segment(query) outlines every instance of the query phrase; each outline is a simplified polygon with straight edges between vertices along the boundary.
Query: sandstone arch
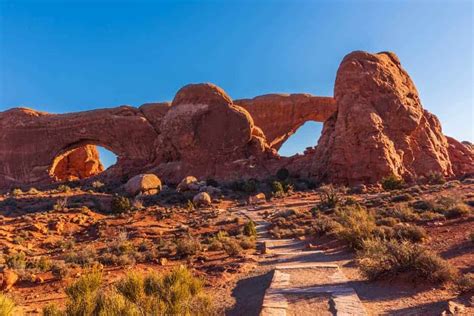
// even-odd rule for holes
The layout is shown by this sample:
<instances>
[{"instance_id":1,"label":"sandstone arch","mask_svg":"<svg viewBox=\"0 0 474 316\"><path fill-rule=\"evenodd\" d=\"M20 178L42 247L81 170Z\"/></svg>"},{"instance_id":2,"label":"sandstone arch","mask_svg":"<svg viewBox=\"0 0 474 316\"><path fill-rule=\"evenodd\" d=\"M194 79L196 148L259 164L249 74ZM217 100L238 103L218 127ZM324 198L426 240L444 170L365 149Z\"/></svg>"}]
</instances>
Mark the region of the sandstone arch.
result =
<instances>
[{"instance_id":1,"label":"sandstone arch","mask_svg":"<svg viewBox=\"0 0 474 316\"><path fill-rule=\"evenodd\" d=\"M0 113L0 162L0 181L12 183L26 184L49 181L49 169L55 158L74 148L89 144L102 146L117 154L118 160L114 169L115 173L138 171L148 167L156 157L156 149L155 144L157 133L139 109L123 106L117 108L58 115L45 113L23 108L18 108Z\"/></svg>"},{"instance_id":2,"label":"sandstone arch","mask_svg":"<svg viewBox=\"0 0 474 316\"><path fill-rule=\"evenodd\" d=\"M261 128L265 135L268 143L273 148L278 150L285 141L300 127L307 121L325 122L336 110L336 104L334 98L313 96L309 94L268 94L249 99L234 100L234 103L246 109L251 115L256 125Z\"/></svg>"}]
</instances>

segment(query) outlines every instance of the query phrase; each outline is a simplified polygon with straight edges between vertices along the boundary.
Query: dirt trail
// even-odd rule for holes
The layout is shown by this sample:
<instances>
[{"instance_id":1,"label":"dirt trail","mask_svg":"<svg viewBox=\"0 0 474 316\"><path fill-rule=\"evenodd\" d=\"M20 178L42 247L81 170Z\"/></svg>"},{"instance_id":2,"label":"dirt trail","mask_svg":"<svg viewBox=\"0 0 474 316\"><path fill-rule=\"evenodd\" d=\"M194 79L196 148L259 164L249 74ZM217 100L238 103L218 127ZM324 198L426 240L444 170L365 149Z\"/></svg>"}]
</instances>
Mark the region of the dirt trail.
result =
<instances>
[{"instance_id":1,"label":"dirt trail","mask_svg":"<svg viewBox=\"0 0 474 316\"><path fill-rule=\"evenodd\" d=\"M322 251L308 249L307 242L293 239L275 239L270 236L267 229L269 224L260 214L262 210L268 210L271 205L263 205L252 207L243 207L236 210L253 220L257 226L257 239L263 249L259 262L260 266L268 267L274 272L270 283L265 292L261 306L260 316L276 315L280 316L291 315L367 315L363 305L353 288L349 286L348 281L341 271L340 266L342 258L337 258L329 256ZM303 201L296 204L291 203L274 206L272 208L313 205L314 201Z\"/></svg>"}]
</instances>

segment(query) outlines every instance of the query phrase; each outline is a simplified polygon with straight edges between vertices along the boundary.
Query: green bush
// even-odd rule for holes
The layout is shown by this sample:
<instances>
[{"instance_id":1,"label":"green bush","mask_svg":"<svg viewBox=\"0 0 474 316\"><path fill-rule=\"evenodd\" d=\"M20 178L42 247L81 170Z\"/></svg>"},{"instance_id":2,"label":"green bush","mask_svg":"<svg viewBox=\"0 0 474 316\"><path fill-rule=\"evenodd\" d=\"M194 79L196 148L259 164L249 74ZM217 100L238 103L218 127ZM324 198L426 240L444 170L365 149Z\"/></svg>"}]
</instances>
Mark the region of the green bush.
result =
<instances>
[{"instance_id":1,"label":"green bush","mask_svg":"<svg viewBox=\"0 0 474 316\"><path fill-rule=\"evenodd\" d=\"M341 224L342 228L337 233L338 237L348 242L353 249L361 249L364 240L372 237L372 234L376 226L374 216L363 207L359 205L347 206L336 209L336 213L337 221Z\"/></svg>"},{"instance_id":2,"label":"green bush","mask_svg":"<svg viewBox=\"0 0 474 316\"><path fill-rule=\"evenodd\" d=\"M386 240L373 238L364 240L361 249L358 253L358 265L362 272L368 279L373 280L389 277L393 277L402 274L409 274L413 277L436 283L441 283L452 280L456 276L456 271L444 260L435 254L427 250L420 245L414 244L408 241Z\"/></svg>"},{"instance_id":3,"label":"green bush","mask_svg":"<svg viewBox=\"0 0 474 316\"><path fill-rule=\"evenodd\" d=\"M288 179L290 174L287 168L282 168L278 170L276 174L277 179L281 181L284 181Z\"/></svg>"},{"instance_id":4,"label":"green bush","mask_svg":"<svg viewBox=\"0 0 474 316\"><path fill-rule=\"evenodd\" d=\"M243 183L243 188L242 186L243 191L250 194L251 193L255 193L257 190L257 181L253 179L249 179L251 180L248 180Z\"/></svg>"},{"instance_id":5,"label":"green bush","mask_svg":"<svg viewBox=\"0 0 474 316\"><path fill-rule=\"evenodd\" d=\"M405 183L403 179L396 176L392 174L384 178L383 178L381 183L384 190L393 190L402 189Z\"/></svg>"},{"instance_id":6,"label":"green bush","mask_svg":"<svg viewBox=\"0 0 474 316\"><path fill-rule=\"evenodd\" d=\"M257 232L255 223L251 220L247 222L244 227L243 230L244 235L249 236L257 236Z\"/></svg>"},{"instance_id":7,"label":"green bush","mask_svg":"<svg viewBox=\"0 0 474 316\"><path fill-rule=\"evenodd\" d=\"M15 303L10 299L4 295L5 294L0 293L0 316L12 316L14 315Z\"/></svg>"},{"instance_id":8,"label":"green bush","mask_svg":"<svg viewBox=\"0 0 474 316\"><path fill-rule=\"evenodd\" d=\"M284 188L282 183L278 181L273 181L271 187L272 185L272 193L274 197L280 197L284 196L285 192Z\"/></svg>"},{"instance_id":9,"label":"green bush","mask_svg":"<svg viewBox=\"0 0 474 316\"><path fill-rule=\"evenodd\" d=\"M111 209L113 214L120 214L131 211L131 204L130 200L126 197L120 196L114 196L111 203Z\"/></svg>"}]
</instances>

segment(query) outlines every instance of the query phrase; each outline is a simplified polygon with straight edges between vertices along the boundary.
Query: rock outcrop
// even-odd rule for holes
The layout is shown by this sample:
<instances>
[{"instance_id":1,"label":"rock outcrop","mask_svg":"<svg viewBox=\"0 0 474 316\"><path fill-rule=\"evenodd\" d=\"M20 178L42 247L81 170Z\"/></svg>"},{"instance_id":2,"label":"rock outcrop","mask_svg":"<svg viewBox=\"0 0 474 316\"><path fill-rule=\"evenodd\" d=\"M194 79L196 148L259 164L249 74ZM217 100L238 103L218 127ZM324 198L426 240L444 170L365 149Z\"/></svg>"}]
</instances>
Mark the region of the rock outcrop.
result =
<instances>
[{"instance_id":1,"label":"rock outcrop","mask_svg":"<svg viewBox=\"0 0 474 316\"><path fill-rule=\"evenodd\" d=\"M137 174L154 173L166 182L177 183L190 174L201 180L231 181L248 178L265 178L274 175L279 168L286 167L292 174L321 181L351 184L376 182L391 174L402 177L409 181L436 171L448 177L474 172L473 148L442 135L441 124L434 115L423 109L414 84L393 53L371 54L359 51L351 53L344 58L337 72L334 97L317 97L305 94L270 94L251 99L233 100L220 88L211 84L193 84L181 88L171 103L148 103L136 108L128 106L84 112L57 115L21 108L0 112L0 189L41 184L95 175L102 169L92 149L95 144L106 147L118 156L117 164L101 173L104 180L118 180L129 179ZM310 120L324 122L323 132L316 148L308 150L304 154L286 158L280 157L276 151L298 127ZM85 150L72 151L77 148L90 148Z\"/></svg>"},{"instance_id":2,"label":"rock outcrop","mask_svg":"<svg viewBox=\"0 0 474 316\"><path fill-rule=\"evenodd\" d=\"M99 153L95 145L87 145L82 147L74 149L64 155L57 158L50 171L52 177L58 181L72 181L87 178L99 174L105 170L100 160Z\"/></svg>"},{"instance_id":3,"label":"rock outcrop","mask_svg":"<svg viewBox=\"0 0 474 316\"><path fill-rule=\"evenodd\" d=\"M345 56L338 70L335 86L335 96L337 111L325 123L310 170L311 174L322 181L345 183L374 183L391 174L411 180L419 176L424 176L432 172L438 172L446 176L453 176L453 170L448 151L448 142L442 133L440 123L435 116L423 109L415 86L395 55L389 52L374 54L358 51Z\"/></svg>"},{"instance_id":4,"label":"rock outcrop","mask_svg":"<svg viewBox=\"0 0 474 316\"><path fill-rule=\"evenodd\" d=\"M449 146L448 149L449 156L452 164L453 171L455 175L474 174L474 147L472 147L472 144L465 144L464 142L460 142L451 137L446 136L447 141Z\"/></svg>"}]
</instances>

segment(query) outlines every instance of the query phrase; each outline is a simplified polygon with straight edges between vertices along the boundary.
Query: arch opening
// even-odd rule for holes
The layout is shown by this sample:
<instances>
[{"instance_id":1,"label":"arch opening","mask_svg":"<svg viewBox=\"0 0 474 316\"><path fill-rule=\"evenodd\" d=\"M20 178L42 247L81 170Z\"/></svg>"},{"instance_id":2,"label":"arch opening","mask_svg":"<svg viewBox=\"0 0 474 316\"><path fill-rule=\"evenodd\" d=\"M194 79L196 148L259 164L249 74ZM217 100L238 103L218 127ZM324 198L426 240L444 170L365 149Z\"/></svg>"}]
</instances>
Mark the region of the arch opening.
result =
<instances>
[{"instance_id":1,"label":"arch opening","mask_svg":"<svg viewBox=\"0 0 474 316\"><path fill-rule=\"evenodd\" d=\"M102 146L87 142L70 146L65 150L54 158L48 173L52 179L57 182L81 180L95 176L100 174L116 164L118 157L114 152Z\"/></svg>"},{"instance_id":2,"label":"arch opening","mask_svg":"<svg viewBox=\"0 0 474 316\"><path fill-rule=\"evenodd\" d=\"M297 154L303 154L309 148L314 148L317 144L322 132L323 124L322 122L311 121L307 121L299 127L286 139L278 151L279 155L283 157L289 157L293 156Z\"/></svg>"}]
</instances>

